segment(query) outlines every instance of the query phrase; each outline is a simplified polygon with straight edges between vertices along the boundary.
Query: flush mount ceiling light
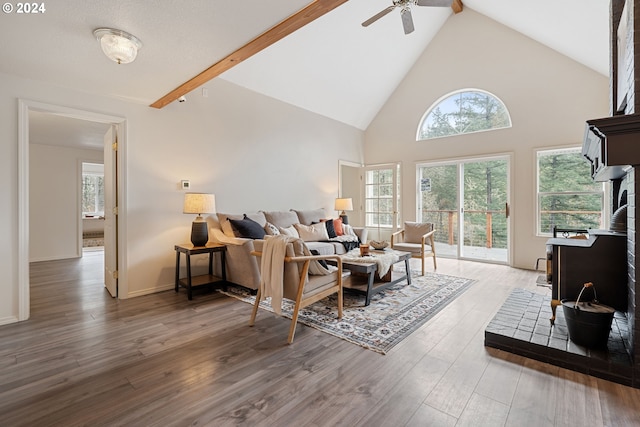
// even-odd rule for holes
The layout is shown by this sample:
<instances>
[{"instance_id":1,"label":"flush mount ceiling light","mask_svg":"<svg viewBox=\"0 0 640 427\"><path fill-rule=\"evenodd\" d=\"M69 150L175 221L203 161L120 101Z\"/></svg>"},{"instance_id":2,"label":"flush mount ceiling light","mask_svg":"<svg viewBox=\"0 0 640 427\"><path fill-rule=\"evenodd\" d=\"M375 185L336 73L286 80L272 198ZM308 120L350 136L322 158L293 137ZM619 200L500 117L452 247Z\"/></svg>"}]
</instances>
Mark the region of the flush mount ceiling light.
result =
<instances>
[{"instance_id":1,"label":"flush mount ceiling light","mask_svg":"<svg viewBox=\"0 0 640 427\"><path fill-rule=\"evenodd\" d=\"M105 28L99 28L92 33L100 43L102 49L106 56L119 64L124 64L129 63L135 60L138 51L142 46L142 42L136 37L124 31L115 29Z\"/></svg>"}]
</instances>

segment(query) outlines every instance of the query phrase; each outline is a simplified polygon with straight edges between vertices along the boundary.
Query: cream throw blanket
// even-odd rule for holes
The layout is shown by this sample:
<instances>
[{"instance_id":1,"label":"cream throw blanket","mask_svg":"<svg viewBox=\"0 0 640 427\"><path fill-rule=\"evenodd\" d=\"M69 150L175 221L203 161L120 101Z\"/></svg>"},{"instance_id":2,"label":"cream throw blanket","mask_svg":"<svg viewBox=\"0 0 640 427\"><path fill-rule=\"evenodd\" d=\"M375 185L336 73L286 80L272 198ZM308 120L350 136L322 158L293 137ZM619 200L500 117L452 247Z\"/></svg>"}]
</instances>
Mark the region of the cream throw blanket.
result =
<instances>
[{"instance_id":1,"label":"cream throw blanket","mask_svg":"<svg viewBox=\"0 0 640 427\"><path fill-rule=\"evenodd\" d=\"M283 295L284 275L284 259L286 255L286 248L288 243L294 243L294 253L296 256L307 255L311 255L310 251L301 239L291 236L281 234L265 239L261 259L261 274L260 289L261 299L271 296L271 306L276 314L281 315L281 308ZM326 275L338 269L330 265L328 270L316 261L311 261L309 269L309 274L314 275Z\"/></svg>"},{"instance_id":2,"label":"cream throw blanket","mask_svg":"<svg viewBox=\"0 0 640 427\"><path fill-rule=\"evenodd\" d=\"M399 261L399 257L395 251L389 250L382 252L370 252L370 255L364 257L360 255L360 249L356 248L343 255L343 261L367 263L375 262L377 265L377 270L379 277L383 277L390 269L391 265Z\"/></svg>"}]
</instances>

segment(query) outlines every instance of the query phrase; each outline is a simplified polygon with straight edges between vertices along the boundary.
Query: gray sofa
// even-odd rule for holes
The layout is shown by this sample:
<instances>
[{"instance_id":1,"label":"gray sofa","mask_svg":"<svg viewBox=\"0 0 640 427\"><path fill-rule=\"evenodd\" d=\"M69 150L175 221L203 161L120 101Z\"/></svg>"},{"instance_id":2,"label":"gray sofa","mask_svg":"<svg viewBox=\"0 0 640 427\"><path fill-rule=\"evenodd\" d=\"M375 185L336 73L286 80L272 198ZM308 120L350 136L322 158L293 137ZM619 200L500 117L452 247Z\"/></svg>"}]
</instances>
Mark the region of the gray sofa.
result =
<instances>
[{"instance_id":1,"label":"gray sofa","mask_svg":"<svg viewBox=\"0 0 640 427\"><path fill-rule=\"evenodd\" d=\"M239 237L230 219L237 221L247 218L258 224L265 230L266 236L281 233L287 234L296 231L311 251L316 250L320 255L343 254L347 252L343 241L352 242L367 242L367 229L359 227L352 227L342 224L343 234L332 238L321 234L323 227L330 228L331 223L325 226L327 218L324 208L315 210L263 211L245 214L233 214L219 213L208 218L210 241L225 244L227 248L226 255L226 275L229 282L254 290L258 289L260 282L260 273L259 262L251 253L254 249L254 239L245 237ZM220 263L214 263L215 274L220 274ZM332 220L338 228L341 223Z\"/></svg>"}]
</instances>

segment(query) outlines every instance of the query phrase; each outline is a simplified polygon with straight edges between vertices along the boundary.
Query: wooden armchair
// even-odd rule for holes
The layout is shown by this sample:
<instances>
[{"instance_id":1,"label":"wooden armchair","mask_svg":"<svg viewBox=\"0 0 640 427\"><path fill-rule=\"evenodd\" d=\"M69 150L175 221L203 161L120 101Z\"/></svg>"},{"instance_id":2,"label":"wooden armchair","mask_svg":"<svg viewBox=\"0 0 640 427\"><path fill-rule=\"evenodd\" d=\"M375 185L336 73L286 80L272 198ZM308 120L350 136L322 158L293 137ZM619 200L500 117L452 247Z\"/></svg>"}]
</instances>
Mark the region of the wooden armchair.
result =
<instances>
[{"instance_id":1,"label":"wooden armchair","mask_svg":"<svg viewBox=\"0 0 640 427\"><path fill-rule=\"evenodd\" d=\"M282 280L282 297L295 302L287 343L292 344L300 308L301 309L333 293L338 293L338 318L342 318L343 302L343 293L342 286L343 278L349 275L349 271L343 271L341 258L337 255L305 255L305 243L300 240L287 243ZM328 274L312 275L310 271L318 270L311 263L329 259L336 261L337 270L333 271ZM249 326L254 326L257 312L262 295L262 291L259 287L250 320ZM262 258L264 241L258 240L254 242L255 250L250 254Z\"/></svg>"},{"instance_id":2,"label":"wooden armchair","mask_svg":"<svg viewBox=\"0 0 640 427\"><path fill-rule=\"evenodd\" d=\"M425 273L425 258L432 257L433 259L434 271L437 267L434 240L435 227L433 223L404 222L404 228L392 234L390 248L397 250L411 252L413 258L421 258L422 273L423 277Z\"/></svg>"}]
</instances>

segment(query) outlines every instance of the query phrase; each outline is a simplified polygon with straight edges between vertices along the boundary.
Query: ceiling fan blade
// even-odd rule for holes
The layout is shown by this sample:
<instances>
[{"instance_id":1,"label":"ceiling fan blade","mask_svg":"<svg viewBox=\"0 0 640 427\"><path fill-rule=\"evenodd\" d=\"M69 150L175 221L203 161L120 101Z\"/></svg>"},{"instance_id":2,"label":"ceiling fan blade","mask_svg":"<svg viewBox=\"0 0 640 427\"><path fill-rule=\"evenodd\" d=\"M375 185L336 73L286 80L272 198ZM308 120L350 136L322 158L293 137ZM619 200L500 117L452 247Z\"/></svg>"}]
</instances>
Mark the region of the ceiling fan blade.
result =
<instances>
[{"instance_id":1,"label":"ceiling fan blade","mask_svg":"<svg viewBox=\"0 0 640 427\"><path fill-rule=\"evenodd\" d=\"M396 6L394 5L395 6L390 6L378 13L362 23L361 26L366 27L389 13L394 10Z\"/></svg>"},{"instance_id":2,"label":"ceiling fan blade","mask_svg":"<svg viewBox=\"0 0 640 427\"><path fill-rule=\"evenodd\" d=\"M401 14L404 31L405 34L409 34L413 32L414 30L414 26L410 9L408 8L404 8L406 9L402 9Z\"/></svg>"},{"instance_id":3,"label":"ceiling fan blade","mask_svg":"<svg viewBox=\"0 0 640 427\"><path fill-rule=\"evenodd\" d=\"M417 0L416 3L419 6L444 7L450 7L452 4L452 0Z\"/></svg>"}]
</instances>

